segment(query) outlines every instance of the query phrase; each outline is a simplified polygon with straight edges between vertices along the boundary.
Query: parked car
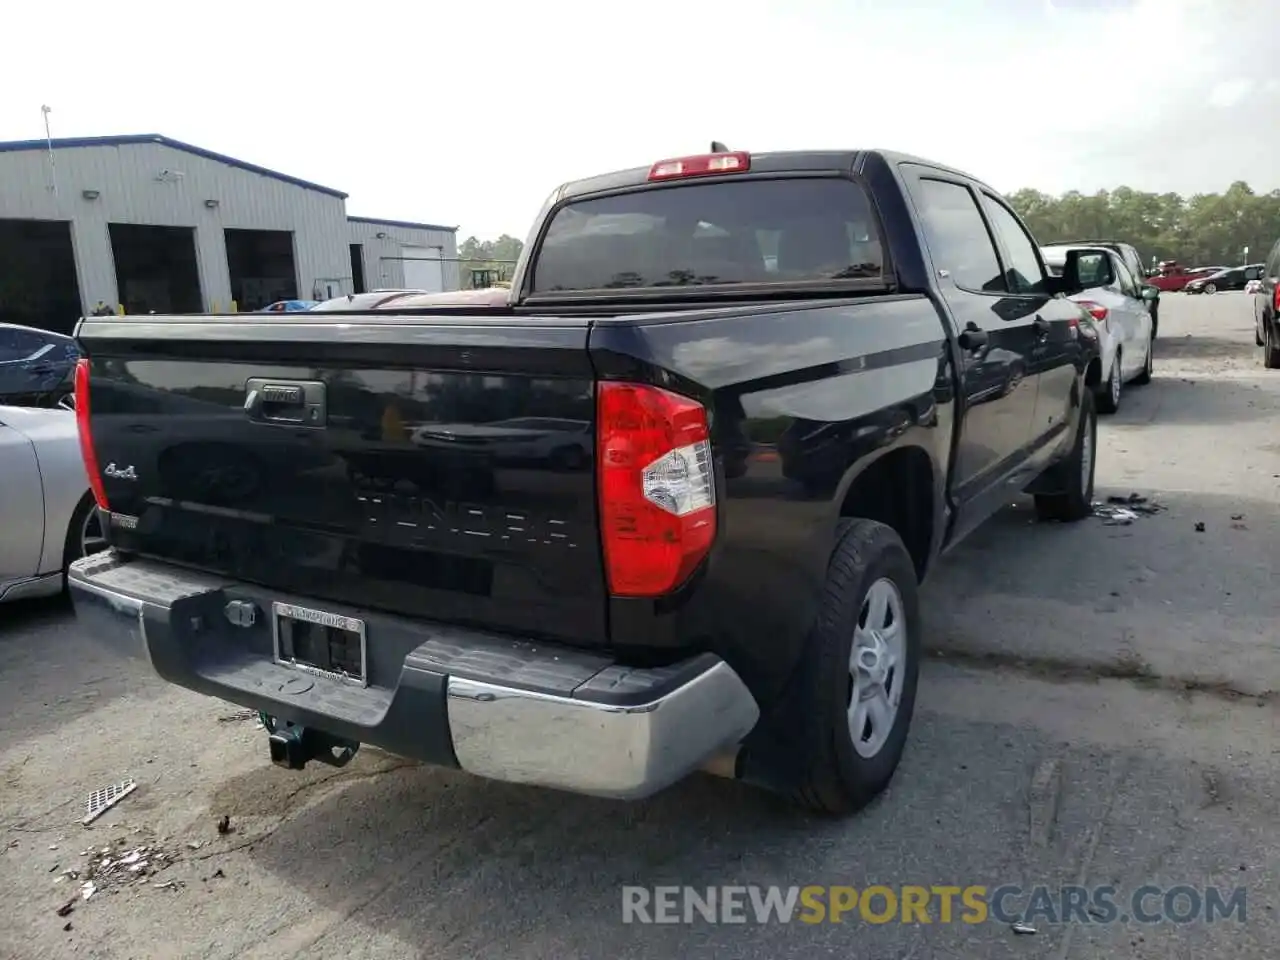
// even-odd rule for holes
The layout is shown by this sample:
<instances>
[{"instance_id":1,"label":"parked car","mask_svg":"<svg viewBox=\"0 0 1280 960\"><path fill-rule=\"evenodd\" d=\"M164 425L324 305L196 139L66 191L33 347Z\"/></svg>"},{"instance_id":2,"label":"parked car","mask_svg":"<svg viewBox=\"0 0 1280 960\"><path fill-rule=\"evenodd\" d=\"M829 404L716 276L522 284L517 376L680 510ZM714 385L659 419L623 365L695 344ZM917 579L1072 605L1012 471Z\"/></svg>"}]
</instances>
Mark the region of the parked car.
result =
<instances>
[{"instance_id":1,"label":"parked car","mask_svg":"<svg viewBox=\"0 0 1280 960\"><path fill-rule=\"evenodd\" d=\"M1175 261L1164 261L1159 263L1155 271L1148 276L1147 283L1157 288L1164 293L1175 292L1183 290L1187 284L1199 274L1193 269L1184 267Z\"/></svg>"},{"instance_id":2,"label":"parked car","mask_svg":"<svg viewBox=\"0 0 1280 960\"><path fill-rule=\"evenodd\" d=\"M275 302L256 312L269 312L273 313L282 312L302 312L309 311L321 301L311 300L295 300L284 300Z\"/></svg>"},{"instance_id":3,"label":"parked car","mask_svg":"<svg viewBox=\"0 0 1280 960\"><path fill-rule=\"evenodd\" d=\"M1255 338L1258 346L1263 348L1264 367L1268 369L1280 369L1280 240L1276 240L1270 252L1259 277L1259 288L1253 295L1255 323Z\"/></svg>"},{"instance_id":4,"label":"parked car","mask_svg":"<svg viewBox=\"0 0 1280 960\"><path fill-rule=\"evenodd\" d=\"M72 374L79 351L73 338L62 334L20 325L0 323L0 404L53 407L72 393Z\"/></svg>"},{"instance_id":5,"label":"parked car","mask_svg":"<svg viewBox=\"0 0 1280 960\"><path fill-rule=\"evenodd\" d=\"M1073 522L1092 515L1097 415L1084 375L1098 353L1081 326L1079 252L1067 251L1062 278L1047 276L1038 246L1005 198L957 170L889 152L813 152L689 156L566 184L549 198L516 268L508 307L456 305L405 314L398 299L362 312L333 308L296 327L257 316L185 317L172 334L152 318L80 322L77 392L87 468L113 551L72 564L71 589L86 634L147 661L169 682L263 712L272 761L287 767L346 763L362 743L481 776L616 798L646 797L701 767L787 793L813 808L838 814L861 808L890 783L908 736L922 654L919 584L939 555L1025 489L1043 518ZM164 436L135 433L139 418L123 399L96 411L120 381L119 357L134 359L129 368L189 443L203 430L175 398L195 385L258 382L241 405L243 444L264 437L284 454L319 449L370 469L277 468L286 499L244 485L213 503L198 485L163 487L145 463L161 462ZM457 428L507 421L514 407L522 420L583 421L590 454L577 463L508 467ZM452 439L418 437L410 424L448 422ZM447 483L485 470L490 482L476 483Z\"/></svg>"},{"instance_id":6,"label":"parked car","mask_svg":"<svg viewBox=\"0 0 1280 960\"><path fill-rule=\"evenodd\" d=\"M1159 284L1146 284L1147 272L1138 251L1131 243L1115 240L1075 240L1071 241L1060 241L1047 245L1041 250L1063 250L1073 248L1081 248L1108 249L1119 256L1127 269L1128 273L1138 285L1150 285L1155 294L1147 294L1153 335L1158 335L1159 296L1162 288Z\"/></svg>"},{"instance_id":7,"label":"parked car","mask_svg":"<svg viewBox=\"0 0 1280 960\"><path fill-rule=\"evenodd\" d=\"M411 294L422 294L428 291L418 290L389 289L372 291L366 293L345 295L321 302L312 307L310 311L351 311L367 310Z\"/></svg>"},{"instance_id":8,"label":"parked car","mask_svg":"<svg viewBox=\"0 0 1280 960\"><path fill-rule=\"evenodd\" d=\"M75 415L67 408L41 409L0 405L0 532L0 602L55 594L63 590L65 571L71 562L107 547L83 464Z\"/></svg>"},{"instance_id":9,"label":"parked car","mask_svg":"<svg viewBox=\"0 0 1280 960\"><path fill-rule=\"evenodd\" d=\"M1259 279L1263 271L1263 264L1252 264L1244 266L1231 268L1224 268L1194 279L1187 284L1185 289L1188 294L1213 294L1220 291L1242 291L1250 280Z\"/></svg>"},{"instance_id":10,"label":"parked car","mask_svg":"<svg viewBox=\"0 0 1280 960\"><path fill-rule=\"evenodd\" d=\"M1049 272L1061 275L1068 252L1075 251L1078 255L1079 282L1085 288L1072 298L1087 310L1098 329L1101 355L1096 369L1086 378L1097 394L1098 410L1113 414L1119 409L1123 384L1130 382L1141 385L1149 383L1153 374L1154 322L1147 308L1155 299L1155 289L1134 278L1123 258L1110 249L1054 246L1042 248Z\"/></svg>"}]
</instances>

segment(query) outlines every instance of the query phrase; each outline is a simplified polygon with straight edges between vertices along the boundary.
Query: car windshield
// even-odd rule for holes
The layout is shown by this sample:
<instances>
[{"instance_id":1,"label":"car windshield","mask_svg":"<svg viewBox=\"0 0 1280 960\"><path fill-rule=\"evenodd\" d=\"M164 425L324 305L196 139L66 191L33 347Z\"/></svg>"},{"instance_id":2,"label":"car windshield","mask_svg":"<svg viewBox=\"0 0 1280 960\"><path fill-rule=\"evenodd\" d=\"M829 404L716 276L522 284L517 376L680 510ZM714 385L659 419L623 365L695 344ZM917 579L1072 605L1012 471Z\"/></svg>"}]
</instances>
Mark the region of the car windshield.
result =
<instances>
[{"instance_id":1,"label":"car windshield","mask_svg":"<svg viewBox=\"0 0 1280 960\"><path fill-rule=\"evenodd\" d=\"M823 281L882 279L881 241L865 194L858 184L842 177L688 183L572 202L554 214L534 263L533 293L754 284L781 284Z\"/></svg>"}]
</instances>

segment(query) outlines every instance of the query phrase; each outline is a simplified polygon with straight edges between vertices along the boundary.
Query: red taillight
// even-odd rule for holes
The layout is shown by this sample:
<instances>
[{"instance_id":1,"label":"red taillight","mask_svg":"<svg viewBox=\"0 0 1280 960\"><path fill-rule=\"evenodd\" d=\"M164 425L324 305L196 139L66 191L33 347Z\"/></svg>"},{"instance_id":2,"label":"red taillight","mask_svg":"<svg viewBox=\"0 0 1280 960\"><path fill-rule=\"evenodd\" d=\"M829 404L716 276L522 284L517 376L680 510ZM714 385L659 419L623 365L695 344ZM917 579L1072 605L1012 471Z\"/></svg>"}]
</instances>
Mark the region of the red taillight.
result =
<instances>
[{"instance_id":1,"label":"red taillight","mask_svg":"<svg viewBox=\"0 0 1280 960\"><path fill-rule=\"evenodd\" d=\"M1095 302L1087 300L1077 300L1078 305L1082 307L1092 316L1094 320L1100 323L1105 323L1108 318L1108 308Z\"/></svg>"},{"instance_id":2,"label":"red taillight","mask_svg":"<svg viewBox=\"0 0 1280 960\"><path fill-rule=\"evenodd\" d=\"M1278 283L1273 293L1273 310L1280 314L1280 283Z\"/></svg>"},{"instance_id":3,"label":"red taillight","mask_svg":"<svg viewBox=\"0 0 1280 960\"><path fill-rule=\"evenodd\" d=\"M718 153L677 158L660 161L652 166L648 176L648 181L657 181L722 174L745 172L750 169L751 160L749 152L738 152Z\"/></svg>"},{"instance_id":4,"label":"red taillight","mask_svg":"<svg viewBox=\"0 0 1280 960\"><path fill-rule=\"evenodd\" d=\"M716 532L715 485L706 408L695 401L653 386L605 381L598 392L597 451L602 544L610 593L622 597L657 597L668 593L683 583L710 551Z\"/></svg>"},{"instance_id":5,"label":"red taillight","mask_svg":"<svg viewBox=\"0 0 1280 960\"><path fill-rule=\"evenodd\" d=\"M92 439L90 427L89 374L89 360L82 358L77 361L74 376L74 394L75 410L80 448L90 487L98 507L104 511L109 511L109 505L102 482Z\"/></svg>"}]
</instances>

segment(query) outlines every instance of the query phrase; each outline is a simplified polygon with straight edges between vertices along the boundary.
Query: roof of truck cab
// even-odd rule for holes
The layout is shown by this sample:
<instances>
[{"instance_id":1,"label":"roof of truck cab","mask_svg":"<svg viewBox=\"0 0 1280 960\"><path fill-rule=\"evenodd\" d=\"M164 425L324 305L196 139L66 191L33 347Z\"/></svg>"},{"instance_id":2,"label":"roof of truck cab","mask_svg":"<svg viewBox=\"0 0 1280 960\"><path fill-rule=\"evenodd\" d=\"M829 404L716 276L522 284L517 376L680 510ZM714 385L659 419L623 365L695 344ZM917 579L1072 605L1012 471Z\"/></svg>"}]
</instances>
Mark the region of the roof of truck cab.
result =
<instances>
[{"instance_id":1,"label":"roof of truck cab","mask_svg":"<svg viewBox=\"0 0 1280 960\"><path fill-rule=\"evenodd\" d=\"M801 151L751 152L751 172L772 172L781 173L811 170L852 170L862 156L876 155L892 166L908 163L926 166L986 186L981 180L968 173L930 160L899 152L880 149L850 150L813 150ZM561 201L592 194L646 184L652 164L592 176L563 184L557 192L556 201ZM656 156L653 163L657 163L669 158Z\"/></svg>"}]
</instances>

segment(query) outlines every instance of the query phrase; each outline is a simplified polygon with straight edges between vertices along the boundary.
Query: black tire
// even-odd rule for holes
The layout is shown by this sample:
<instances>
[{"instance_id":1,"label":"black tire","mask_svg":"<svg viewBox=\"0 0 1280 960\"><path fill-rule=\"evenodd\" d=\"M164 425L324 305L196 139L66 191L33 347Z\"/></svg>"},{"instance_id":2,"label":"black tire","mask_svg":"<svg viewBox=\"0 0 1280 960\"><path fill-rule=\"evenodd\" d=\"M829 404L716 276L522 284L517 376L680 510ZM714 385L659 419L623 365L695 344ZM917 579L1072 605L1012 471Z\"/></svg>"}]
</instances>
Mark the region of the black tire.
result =
<instances>
[{"instance_id":1,"label":"black tire","mask_svg":"<svg viewBox=\"0 0 1280 960\"><path fill-rule=\"evenodd\" d=\"M1276 344L1276 339L1273 322L1264 322L1264 368L1269 369L1280 369L1280 344Z\"/></svg>"},{"instance_id":2,"label":"black tire","mask_svg":"<svg viewBox=\"0 0 1280 960\"><path fill-rule=\"evenodd\" d=\"M1139 386L1148 384L1152 381L1154 366L1154 361L1153 357L1154 351L1155 334L1154 329L1149 343L1146 358L1143 370L1133 379L1132 383Z\"/></svg>"},{"instance_id":3,"label":"black tire","mask_svg":"<svg viewBox=\"0 0 1280 960\"><path fill-rule=\"evenodd\" d=\"M1152 327L1152 334L1151 334L1153 341L1158 335L1158 298L1152 305L1150 312Z\"/></svg>"},{"instance_id":4,"label":"black tire","mask_svg":"<svg viewBox=\"0 0 1280 960\"><path fill-rule=\"evenodd\" d=\"M798 676L803 686L803 709L797 713L797 727L788 740L807 752L804 770L793 793L794 800L819 813L846 816L863 808L887 788L901 760L914 708L919 672L921 624L915 564L899 536L892 528L872 520L856 519L841 522L837 544L829 564L821 606ZM896 589L906 633L902 647L902 661L886 683L893 687L900 678L897 709L884 740L872 757L862 755L855 747L848 714L854 689L850 667L855 635L870 588L886 580Z\"/></svg>"},{"instance_id":5,"label":"black tire","mask_svg":"<svg viewBox=\"0 0 1280 960\"><path fill-rule=\"evenodd\" d=\"M76 507L64 538L63 571L65 587L65 576L70 564L83 557L84 553L82 546L82 534L86 522L91 512L97 508L92 493L86 493Z\"/></svg>"},{"instance_id":6,"label":"black tire","mask_svg":"<svg viewBox=\"0 0 1280 960\"><path fill-rule=\"evenodd\" d=\"M1122 355L1118 347L1107 379L1100 383L1097 394L1097 410L1102 413L1113 414L1117 412L1120 405L1123 385L1120 371Z\"/></svg>"},{"instance_id":7,"label":"black tire","mask_svg":"<svg viewBox=\"0 0 1280 960\"><path fill-rule=\"evenodd\" d=\"M1086 391L1083 395L1077 431L1071 452L1068 457L1052 468L1049 477L1062 492L1035 495L1035 508L1039 519L1063 522L1075 522L1091 515L1096 467L1096 435L1097 419L1092 396ZM1086 436L1089 442L1090 458L1087 478L1085 478L1083 461Z\"/></svg>"}]
</instances>

